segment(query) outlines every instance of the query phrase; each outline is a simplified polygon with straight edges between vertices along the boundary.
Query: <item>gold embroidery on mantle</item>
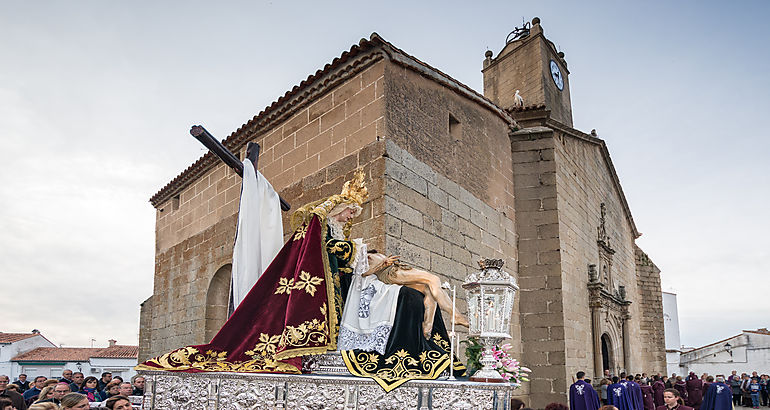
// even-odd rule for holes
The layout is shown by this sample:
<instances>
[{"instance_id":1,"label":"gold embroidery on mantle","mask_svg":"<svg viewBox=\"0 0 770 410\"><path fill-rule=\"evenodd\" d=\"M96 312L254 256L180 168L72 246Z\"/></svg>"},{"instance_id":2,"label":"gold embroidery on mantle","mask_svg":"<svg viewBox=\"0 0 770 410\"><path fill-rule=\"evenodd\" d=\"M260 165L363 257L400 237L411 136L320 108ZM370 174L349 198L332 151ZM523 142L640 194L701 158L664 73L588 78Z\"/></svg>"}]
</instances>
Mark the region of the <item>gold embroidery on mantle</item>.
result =
<instances>
[{"instance_id":1,"label":"gold embroidery on mantle","mask_svg":"<svg viewBox=\"0 0 770 410\"><path fill-rule=\"evenodd\" d=\"M322 284L323 279L319 277L311 276L310 272L301 271L299 280L295 284L293 289L298 290L305 290L310 296L314 296L316 291L316 285Z\"/></svg>"},{"instance_id":2,"label":"gold embroidery on mantle","mask_svg":"<svg viewBox=\"0 0 770 410\"><path fill-rule=\"evenodd\" d=\"M406 350L402 349L383 360L383 365L379 365L380 361L380 354L365 352L343 351L342 355L348 369L353 375L371 378L387 392L391 391L409 380L418 379L436 379L449 365L449 355L435 350L424 351L417 358L413 358Z\"/></svg>"},{"instance_id":3,"label":"gold embroidery on mantle","mask_svg":"<svg viewBox=\"0 0 770 410\"><path fill-rule=\"evenodd\" d=\"M304 224L302 227L298 228L294 235L293 240L294 241L300 240L305 238L308 228L309 224Z\"/></svg>"},{"instance_id":4,"label":"gold embroidery on mantle","mask_svg":"<svg viewBox=\"0 0 770 410\"><path fill-rule=\"evenodd\" d=\"M289 295L294 287L295 286L293 278L285 278L281 277L283 278L279 278L279 284L274 294L285 294Z\"/></svg>"},{"instance_id":5,"label":"gold embroidery on mantle","mask_svg":"<svg viewBox=\"0 0 770 410\"><path fill-rule=\"evenodd\" d=\"M282 362L277 362L273 354L266 357L261 354L251 355L252 359L241 362L231 362L226 360L227 352L218 352L211 349L202 354L196 347L188 346L147 361L146 362L157 366L142 364L135 367L136 370L159 370L182 371L188 370L242 372L248 373L273 372L300 373L296 367ZM250 351L245 354L257 353Z\"/></svg>"}]
</instances>

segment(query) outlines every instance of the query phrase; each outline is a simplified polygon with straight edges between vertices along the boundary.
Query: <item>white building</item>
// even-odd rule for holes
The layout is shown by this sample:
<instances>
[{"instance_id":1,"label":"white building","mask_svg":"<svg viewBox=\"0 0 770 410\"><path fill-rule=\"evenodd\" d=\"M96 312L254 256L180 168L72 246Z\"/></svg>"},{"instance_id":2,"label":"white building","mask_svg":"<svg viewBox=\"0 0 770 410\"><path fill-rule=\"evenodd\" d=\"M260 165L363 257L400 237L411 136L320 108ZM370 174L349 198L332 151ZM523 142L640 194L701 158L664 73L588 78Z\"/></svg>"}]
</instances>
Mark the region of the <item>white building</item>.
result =
<instances>
[{"instance_id":1,"label":"white building","mask_svg":"<svg viewBox=\"0 0 770 410\"><path fill-rule=\"evenodd\" d=\"M17 355L10 359L11 365L11 374L25 373L31 379L39 375L50 377L61 377L63 368L81 372L86 376L94 376L99 378L102 372L111 372L113 376L121 376L125 381L136 374L134 368L137 364L138 346L118 345L111 339L109 347L103 348L49 347L38 347Z\"/></svg>"},{"instance_id":2,"label":"white building","mask_svg":"<svg viewBox=\"0 0 770 410\"><path fill-rule=\"evenodd\" d=\"M669 292L662 292L663 298L662 302L663 306L665 342L667 366L667 375L675 374L679 375L683 374L680 368L680 364L681 344L679 326L677 300L677 294Z\"/></svg>"},{"instance_id":3,"label":"white building","mask_svg":"<svg viewBox=\"0 0 770 410\"><path fill-rule=\"evenodd\" d=\"M770 332L766 327L756 330L744 330L741 334L681 353L680 366L684 375L691 371L699 375L705 373L713 375L720 374L729 375L732 370L736 370L738 374L756 371L760 374L770 374Z\"/></svg>"},{"instance_id":4,"label":"white building","mask_svg":"<svg viewBox=\"0 0 770 410\"><path fill-rule=\"evenodd\" d=\"M20 354L39 347L55 347L56 345L47 339L41 334L36 329L29 333L8 333L0 332L0 373L9 376L11 381L16 380L19 374L18 369L14 368L11 359Z\"/></svg>"}]
</instances>

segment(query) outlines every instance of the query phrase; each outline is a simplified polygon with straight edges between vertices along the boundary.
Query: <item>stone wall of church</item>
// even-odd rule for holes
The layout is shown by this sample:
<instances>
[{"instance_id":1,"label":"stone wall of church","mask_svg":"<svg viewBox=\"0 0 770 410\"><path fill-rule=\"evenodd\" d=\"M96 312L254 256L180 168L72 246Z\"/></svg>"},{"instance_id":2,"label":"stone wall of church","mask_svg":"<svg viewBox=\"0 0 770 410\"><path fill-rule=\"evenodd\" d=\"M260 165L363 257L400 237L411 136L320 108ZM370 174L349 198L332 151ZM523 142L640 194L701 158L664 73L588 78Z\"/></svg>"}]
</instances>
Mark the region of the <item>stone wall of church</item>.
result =
<instances>
[{"instance_id":1,"label":"stone wall of church","mask_svg":"<svg viewBox=\"0 0 770 410\"><path fill-rule=\"evenodd\" d=\"M632 303L629 307L630 319L628 323L631 350L629 371L635 372L650 371L642 361L641 351L646 342L640 338L640 307L643 302L638 296L634 247L634 234L623 207L622 199L614 184L613 178L599 145L579 138L557 133L555 141L557 170L556 174L560 228L563 287L571 291L564 293L565 315L565 343L567 358L567 374L573 374L580 370L586 370L589 375L593 373L593 358L591 320L591 311L588 306L589 298L587 286L589 264L600 265L597 229L600 225L601 203L606 205L606 228L611 247L615 250L611 271L614 287L625 286L628 298ZM611 334L615 371L625 369L627 365L622 362L623 354L622 330L618 330L619 338Z\"/></svg>"},{"instance_id":2,"label":"stone wall of church","mask_svg":"<svg viewBox=\"0 0 770 410\"><path fill-rule=\"evenodd\" d=\"M543 129L535 132L525 129L513 133L511 143L516 201L516 227L518 235L520 301L522 352L522 361L533 370L530 378L531 382L530 407L541 408L552 402L566 402L567 376L565 365L565 331L562 276L560 253L559 216L557 208L556 167L554 157L555 145L552 131Z\"/></svg>"},{"instance_id":3,"label":"stone wall of church","mask_svg":"<svg viewBox=\"0 0 770 410\"><path fill-rule=\"evenodd\" d=\"M468 274L479 269L478 260L482 258L502 258L505 262L504 269L516 278L518 273L513 187L513 173L507 123L493 113L453 91L398 65L387 65L385 72L386 101L387 155L385 174L386 249L458 286L458 310L467 313L465 291L459 286ZM516 356L521 357L521 330L517 296L511 320L512 344ZM461 339L466 339L467 329L457 328ZM526 384L518 393L525 395L530 391Z\"/></svg>"},{"instance_id":4,"label":"stone wall of church","mask_svg":"<svg viewBox=\"0 0 770 410\"><path fill-rule=\"evenodd\" d=\"M635 245L636 270L637 274L637 287L639 291L640 311L640 337L643 342L642 347L642 362L645 367L641 370L651 374L667 371L663 310L660 271L647 254Z\"/></svg>"}]
</instances>

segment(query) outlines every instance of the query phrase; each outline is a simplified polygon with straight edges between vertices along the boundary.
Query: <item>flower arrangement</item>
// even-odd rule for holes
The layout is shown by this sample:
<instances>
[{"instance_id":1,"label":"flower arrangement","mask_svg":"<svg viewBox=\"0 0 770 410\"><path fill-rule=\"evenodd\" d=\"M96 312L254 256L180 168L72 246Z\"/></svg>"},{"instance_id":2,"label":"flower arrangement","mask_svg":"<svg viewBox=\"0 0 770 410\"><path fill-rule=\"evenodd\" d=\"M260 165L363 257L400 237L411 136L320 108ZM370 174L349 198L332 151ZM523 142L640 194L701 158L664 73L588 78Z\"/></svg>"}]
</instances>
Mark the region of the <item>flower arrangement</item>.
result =
<instances>
[{"instance_id":1,"label":"flower arrangement","mask_svg":"<svg viewBox=\"0 0 770 410\"><path fill-rule=\"evenodd\" d=\"M493 356L497 361L494 368L500 373L504 380L510 382L519 384L523 381L529 381L528 375L531 371L529 368L521 366L521 364L516 360L512 358L508 352L512 346L507 343L500 346L492 346L492 352Z\"/></svg>"},{"instance_id":2,"label":"flower arrangement","mask_svg":"<svg viewBox=\"0 0 770 410\"><path fill-rule=\"evenodd\" d=\"M523 366L516 360L512 358L509 352L512 346L507 343L500 346L493 346L492 351L493 356L496 361L494 367L500 374L502 378L508 382L518 384L525 381L529 381L528 375L532 371L528 368ZM472 337L461 342L466 345L466 355L468 358L468 374L472 374L476 370L481 368L480 360L483 347L476 338Z\"/></svg>"}]
</instances>

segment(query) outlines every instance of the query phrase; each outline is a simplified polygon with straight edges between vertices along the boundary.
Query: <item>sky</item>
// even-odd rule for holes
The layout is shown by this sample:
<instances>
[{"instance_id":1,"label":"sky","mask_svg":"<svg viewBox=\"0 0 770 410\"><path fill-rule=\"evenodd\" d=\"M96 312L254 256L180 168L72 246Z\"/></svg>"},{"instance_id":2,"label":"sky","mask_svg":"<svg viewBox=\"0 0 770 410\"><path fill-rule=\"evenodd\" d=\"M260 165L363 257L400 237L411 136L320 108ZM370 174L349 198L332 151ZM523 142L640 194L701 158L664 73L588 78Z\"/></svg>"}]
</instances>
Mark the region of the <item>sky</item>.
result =
<instances>
[{"instance_id":1,"label":"sky","mask_svg":"<svg viewBox=\"0 0 770 410\"><path fill-rule=\"evenodd\" d=\"M55 343L67 346L105 346L111 337L123 344L137 344L139 304L153 293L155 211L147 200L206 151L187 132L192 124L202 124L218 138L226 137L284 93L372 32L481 93L484 51L500 52L509 31L538 15L546 36L563 52L568 63L575 128L588 132L593 128L606 141L637 226L644 235L637 241L662 271L663 290L677 293L682 344L689 346L704 345L752 329L770 326L768 219L770 138L766 125L770 110L767 42L770 37L770 3L763 1L718 2L693 0L629 2L506 1L496 2L392 2L136 1L129 2L0 0L0 272L5 296L0 299L0 332L28 332L36 328Z\"/></svg>"}]
</instances>

